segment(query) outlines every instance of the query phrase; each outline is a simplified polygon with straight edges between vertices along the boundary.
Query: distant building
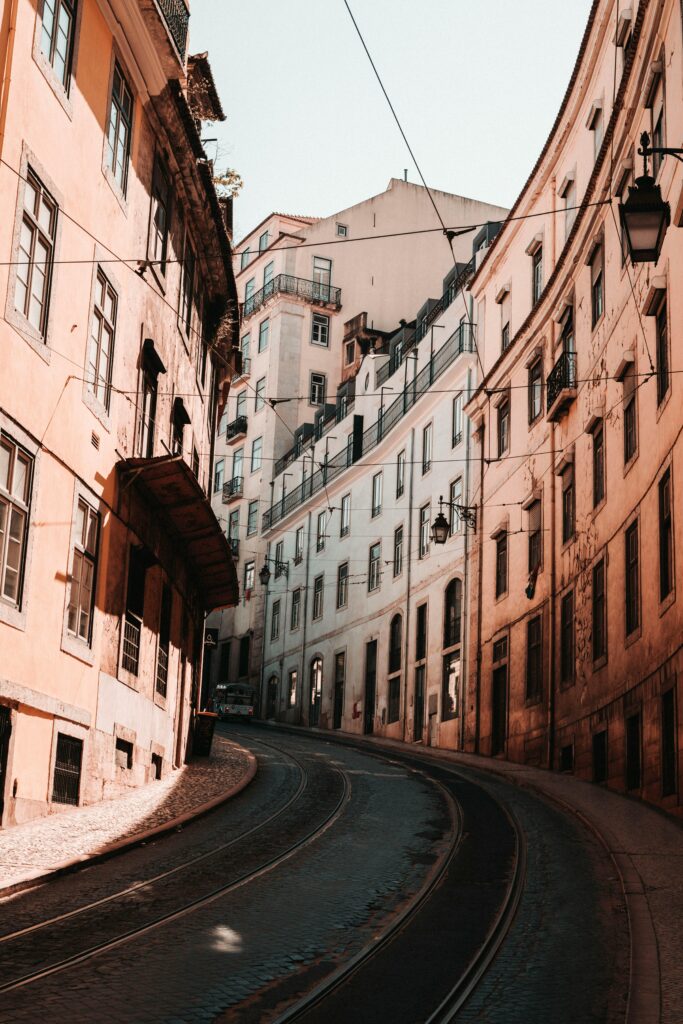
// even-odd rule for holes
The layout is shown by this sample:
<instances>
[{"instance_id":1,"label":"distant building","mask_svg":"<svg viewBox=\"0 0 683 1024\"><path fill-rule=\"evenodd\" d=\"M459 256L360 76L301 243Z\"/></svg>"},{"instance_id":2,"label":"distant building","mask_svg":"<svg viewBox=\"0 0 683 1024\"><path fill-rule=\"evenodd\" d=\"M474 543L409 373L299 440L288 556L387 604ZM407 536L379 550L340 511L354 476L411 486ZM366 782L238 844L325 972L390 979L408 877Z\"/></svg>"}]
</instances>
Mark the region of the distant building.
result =
<instances>
[{"instance_id":1,"label":"distant building","mask_svg":"<svg viewBox=\"0 0 683 1024\"><path fill-rule=\"evenodd\" d=\"M220 629L219 647L207 669L206 685L244 680L261 691L265 592L258 580L270 542L270 568L277 573L267 522L274 523L272 509L297 507L302 475L315 476L326 452L330 458L351 430L351 411L370 351L386 346L402 317L409 321L420 311L420 323L413 325L411 337L421 332L434 304L441 300L442 278L456 273L452 257L425 188L393 178L385 192L323 219L271 214L236 246L235 267L242 314L241 336L242 374L236 378L217 435L213 501L238 563L241 605L209 620ZM482 224L505 217L504 209L435 190L434 197L447 226ZM455 258L467 264L472 252L471 234L453 239ZM399 386L392 379L384 387L388 402ZM403 360L395 340L391 359L398 364Z\"/></svg>"},{"instance_id":2,"label":"distant building","mask_svg":"<svg viewBox=\"0 0 683 1024\"><path fill-rule=\"evenodd\" d=\"M238 314L225 207L217 197L199 135L201 120L223 118L205 55L186 58L187 12L181 3L170 17L164 4L118 0L105 8L94 0L35 5L22 0L7 7L0 42L0 197L1 300L0 453L0 823L8 825L73 804L92 802L166 773L183 762L197 696L204 612L235 601L237 586L229 551L207 499L219 388L233 375L232 335Z\"/></svg>"}]
</instances>

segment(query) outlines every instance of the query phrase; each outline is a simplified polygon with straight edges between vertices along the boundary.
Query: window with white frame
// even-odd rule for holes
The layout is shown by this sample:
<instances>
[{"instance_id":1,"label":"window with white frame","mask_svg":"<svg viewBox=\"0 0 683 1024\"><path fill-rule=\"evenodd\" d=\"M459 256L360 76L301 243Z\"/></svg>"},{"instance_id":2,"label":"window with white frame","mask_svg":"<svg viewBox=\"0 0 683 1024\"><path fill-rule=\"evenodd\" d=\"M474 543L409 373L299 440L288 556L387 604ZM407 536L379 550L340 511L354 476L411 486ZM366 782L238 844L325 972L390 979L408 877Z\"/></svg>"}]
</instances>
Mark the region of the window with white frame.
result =
<instances>
[{"instance_id":1,"label":"window with white frame","mask_svg":"<svg viewBox=\"0 0 683 1024\"><path fill-rule=\"evenodd\" d=\"M42 11L41 38L40 46L45 57L54 70L59 81L68 90L71 62L74 44L75 26L75 0L44 0Z\"/></svg>"},{"instance_id":2,"label":"window with white frame","mask_svg":"<svg viewBox=\"0 0 683 1024\"><path fill-rule=\"evenodd\" d=\"M245 563L244 570L244 588L245 596L249 596L254 589L255 579L255 562L252 560Z\"/></svg>"},{"instance_id":3,"label":"window with white frame","mask_svg":"<svg viewBox=\"0 0 683 1024\"><path fill-rule=\"evenodd\" d=\"M295 588L292 593L292 600L290 616L290 630L294 630L298 629L300 625L301 607L301 588Z\"/></svg>"},{"instance_id":4,"label":"window with white frame","mask_svg":"<svg viewBox=\"0 0 683 1024\"><path fill-rule=\"evenodd\" d=\"M5 434L0 434L0 598L19 608L22 595L25 550L28 526L33 460L27 453Z\"/></svg>"},{"instance_id":5,"label":"window with white frame","mask_svg":"<svg viewBox=\"0 0 683 1024\"><path fill-rule=\"evenodd\" d=\"M349 562L345 562L338 565L337 586L337 599L336 603L337 609L346 607L348 600L348 588L349 566Z\"/></svg>"},{"instance_id":6,"label":"window with white frame","mask_svg":"<svg viewBox=\"0 0 683 1024\"><path fill-rule=\"evenodd\" d=\"M273 602L271 617L271 634L270 638L272 642L279 638L280 630L280 608L281 604L279 598Z\"/></svg>"},{"instance_id":7,"label":"window with white frame","mask_svg":"<svg viewBox=\"0 0 683 1024\"><path fill-rule=\"evenodd\" d=\"M288 699L289 707L294 707L296 704L296 698L298 674L296 669L289 671L288 678Z\"/></svg>"},{"instance_id":8,"label":"window with white frame","mask_svg":"<svg viewBox=\"0 0 683 1024\"><path fill-rule=\"evenodd\" d=\"M311 405L324 405L326 394L326 376L318 372L311 372L310 377L310 396L309 400Z\"/></svg>"},{"instance_id":9,"label":"window with white frame","mask_svg":"<svg viewBox=\"0 0 683 1024\"><path fill-rule=\"evenodd\" d=\"M122 193L126 192L132 128L133 104L132 94L125 77L117 61L114 66L107 138L107 165Z\"/></svg>"},{"instance_id":10,"label":"window with white frame","mask_svg":"<svg viewBox=\"0 0 683 1024\"><path fill-rule=\"evenodd\" d=\"M91 625L94 602L94 593L96 570L99 523L99 514L82 499L78 499L77 514L69 580L69 594L67 624L68 632L78 637L89 644L91 640Z\"/></svg>"},{"instance_id":11,"label":"window with white frame","mask_svg":"<svg viewBox=\"0 0 683 1024\"><path fill-rule=\"evenodd\" d=\"M275 547L274 570L274 574L275 580L283 575L286 575L287 569L284 559L284 540L277 540Z\"/></svg>"},{"instance_id":12,"label":"window with white frame","mask_svg":"<svg viewBox=\"0 0 683 1024\"><path fill-rule=\"evenodd\" d=\"M247 408L247 393L246 388L237 393L236 402L236 418L246 416Z\"/></svg>"},{"instance_id":13,"label":"window with white frame","mask_svg":"<svg viewBox=\"0 0 683 1024\"><path fill-rule=\"evenodd\" d=\"M262 452L263 440L259 437L252 442L251 459L251 473L261 469L262 463Z\"/></svg>"},{"instance_id":14,"label":"window with white frame","mask_svg":"<svg viewBox=\"0 0 683 1024\"><path fill-rule=\"evenodd\" d=\"M463 490L462 478L460 477L450 483L450 489L449 498L451 506L450 511L450 534L453 535L460 532L461 524L461 520L460 515L454 506L462 506Z\"/></svg>"},{"instance_id":15,"label":"window with white frame","mask_svg":"<svg viewBox=\"0 0 683 1024\"><path fill-rule=\"evenodd\" d=\"M313 267L314 297L325 301L329 301L329 292L331 281L331 272L332 262L330 259L319 257L313 257Z\"/></svg>"},{"instance_id":16,"label":"window with white frame","mask_svg":"<svg viewBox=\"0 0 683 1024\"><path fill-rule=\"evenodd\" d=\"M214 471L214 493L222 490L224 479L224 459L218 459L215 464Z\"/></svg>"},{"instance_id":17,"label":"window with white frame","mask_svg":"<svg viewBox=\"0 0 683 1024\"><path fill-rule=\"evenodd\" d=\"M371 517L373 518L381 514L382 508L382 471L380 471L372 476L372 498Z\"/></svg>"},{"instance_id":18,"label":"window with white frame","mask_svg":"<svg viewBox=\"0 0 683 1024\"><path fill-rule=\"evenodd\" d=\"M258 523L258 508L259 504L258 500L251 500L248 505L247 537L257 533Z\"/></svg>"},{"instance_id":19,"label":"window with white frame","mask_svg":"<svg viewBox=\"0 0 683 1024\"><path fill-rule=\"evenodd\" d=\"M318 552L324 550L325 546L326 532L325 534L326 522L326 511L322 511L318 513L317 519L316 540L316 551Z\"/></svg>"},{"instance_id":20,"label":"window with white frame","mask_svg":"<svg viewBox=\"0 0 683 1024\"><path fill-rule=\"evenodd\" d=\"M88 350L87 381L88 388L105 409L109 410L117 308L117 295L100 268L98 267Z\"/></svg>"},{"instance_id":21,"label":"window with white frame","mask_svg":"<svg viewBox=\"0 0 683 1024\"><path fill-rule=\"evenodd\" d=\"M249 248L247 248L241 253L240 266L240 270L245 269L248 265L250 261L251 256L251 252Z\"/></svg>"},{"instance_id":22,"label":"window with white frame","mask_svg":"<svg viewBox=\"0 0 683 1024\"><path fill-rule=\"evenodd\" d=\"M397 454L396 473L396 498L403 496L405 485L405 474L406 454L404 449Z\"/></svg>"},{"instance_id":23,"label":"window with white frame","mask_svg":"<svg viewBox=\"0 0 683 1024\"><path fill-rule=\"evenodd\" d=\"M264 289L268 289L268 285L270 285L273 280L274 272L274 261L270 261L264 268L263 277L263 285ZM268 290L266 294L270 294L270 290Z\"/></svg>"},{"instance_id":24,"label":"window with white frame","mask_svg":"<svg viewBox=\"0 0 683 1024\"><path fill-rule=\"evenodd\" d=\"M422 443L422 474L425 475L431 469L433 441L433 425L430 423L423 428Z\"/></svg>"},{"instance_id":25,"label":"window with white frame","mask_svg":"<svg viewBox=\"0 0 683 1024\"><path fill-rule=\"evenodd\" d=\"M419 520L419 541L418 554L419 558L423 558L427 556L429 552L430 540L430 529L431 507L430 503L420 507Z\"/></svg>"},{"instance_id":26,"label":"window with white frame","mask_svg":"<svg viewBox=\"0 0 683 1024\"><path fill-rule=\"evenodd\" d=\"M269 319L265 319L259 326L258 351L260 353L264 351L268 348L269 338L269 328L270 324Z\"/></svg>"},{"instance_id":27,"label":"window with white frame","mask_svg":"<svg viewBox=\"0 0 683 1024\"><path fill-rule=\"evenodd\" d=\"M592 106L588 124L589 130L593 132L594 159L597 160L604 136L604 114L602 106L602 102L597 102Z\"/></svg>"},{"instance_id":28,"label":"window with white frame","mask_svg":"<svg viewBox=\"0 0 683 1024\"><path fill-rule=\"evenodd\" d=\"M347 494L342 496L340 513L340 537L344 537L348 535L350 531L351 494Z\"/></svg>"},{"instance_id":29,"label":"window with white frame","mask_svg":"<svg viewBox=\"0 0 683 1024\"><path fill-rule=\"evenodd\" d=\"M158 272L165 276L167 258L170 215L170 186L168 177L158 157L155 160L152 182L149 254L149 258L154 264Z\"/></svg>"},{"instance_id":30,"label":"window with white frame","mask_svg":"<svg viewBox=\"0 0 683 1024\"><path fill-rule=\"evenodd\" d=\"M376 542L370 546L369 551L368 578L368 593L380 588L381 571L380 567L381 561L381 542Z\"/></svg>"},{"instance_id":31,"label":"window with white frame","mask_svg":"<svg viewBox=\"0 0 683 1024\"><path fill-rule=\"evenodd\" d=\"M301 526L297 528L295 535L295 545L294 560L295 564L299 564L303 561L304 545L304 527Z\"/></svg>"},{"instance_id":32,"label":"window with white frame","mask_svg":"<svg viewBox=\"0 0 683 1024\"><path fill-rule=\"evenodd\" d=\"M15 307L28 321L31 326L43 337L46 332L58 209L57 205L29 166L23 193L24 206L20 234L15 293Z\"/></svg>"},{"instance_id":33,"label":"window with white frame","mask_svg":"<svg viewBox=\"0 0 683 1024\"><path fill-rule=\"evenodd\" d=\"M665 115L663 74L660 70L655 73L650 88L646 106L650 114L650 127L651 145L653 149L665 147ZM656 180L664 158L663 154L653 152L652 159L652 175ZM661 62L657 61L657 65L661 66Z\"/></svg>"},{"instance_id":34,"label":"window with white frame","mask_svg":"<svg viewBox=\"0 0 683 1024\"><path fill-rule=\"evenodd\" d=\"M565 240L568 238L576 218L577 194L576 180L573 174L565 179L559 196L564 199L565 219Z\"/></svg>"},{"instance_id":35,"label":"window with white frame","mask_svg":"<svg viewBox=\"0 0 683 1024\"><path fill-rule=\"evenodd\" d=\"M323 611L324 577L324 573L314 578L312 617L315 621L322 617Z\"/></svg>"},{"instance_id":36,"label":"window with white frame","mask_svg":"<svg viewBox=\"0 0 683 1024\"><path fill-rule=\"evenodd\" d=\"M462 441L463 433L463 394L459 393L453 398L452 407L452 447L456 447Z\"/></svg>"},{"instance_id":37,"label":"window with white frame","mask_svg":"<svg viewBox=\"0 0 683 1024\"><path fill-rule=\"evenodd\" d=\"M328 316L322 314L312 313L311 336L311 343L323 347L328 347L329 343L329 324L330 320Z\"/></svg>"},{"instance_id":38,"label":"window with white frame","mask_svg":"<svg viewBox=\"0 0 683 1024\"><path fill-rule=\"evenodd\" d=\"M269 242L269 233L267 230L259 236L258 248L260 253L261 252L268 248Z\"/></svg>"},{"instance_id":39,"label":"window with white frame","mask_svg":"<svg viewBox=\"0 0 683 1024\"><path fill-rule=\"evenodd\" d=\"M344 237L348 236L348 227L345 225L337 222L336 227L336 232L337 236Z\"/></svg>"},{"instance_id":40,"label":"window with white frame","mask_svg":"<svg viewBox=\"0 0 683 1024\"><path fill-rule=\"evenodd\" d=\"M393 576L396 577L401 574L403 566L403 526L401 525L395 529L394 534L393 561Z\"/></svg>"},{"instance_id":41,"label":"window with white frame","mask_svg":"<svg viewBox=\"0 0 683 1024\"><path fill-rule=\"evenodd\" d=\"M256 384L255 395L255 402L254 406L255 412L260 411L265 405L266 378L264 377L258 380Z\"/></svg>"}]
</instances>

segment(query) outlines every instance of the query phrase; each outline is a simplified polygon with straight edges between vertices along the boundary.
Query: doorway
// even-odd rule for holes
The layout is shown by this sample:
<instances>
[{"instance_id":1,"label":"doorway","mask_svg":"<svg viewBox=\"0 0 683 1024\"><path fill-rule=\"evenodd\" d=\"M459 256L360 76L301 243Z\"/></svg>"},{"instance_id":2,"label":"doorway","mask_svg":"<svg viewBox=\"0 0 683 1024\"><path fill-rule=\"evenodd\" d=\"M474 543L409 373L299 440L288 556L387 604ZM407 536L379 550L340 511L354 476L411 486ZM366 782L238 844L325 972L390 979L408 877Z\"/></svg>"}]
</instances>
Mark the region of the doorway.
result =
<instances>
[{"instance_id":1,"label":"doorway","mask_svg":"<svg viewBox=\"0 0 683 1024\"><path fill-rule=\"evenodd\" d=\"M423 732L424 722L424 702L425 696L424 689L425 669L424 665L417 667L415 671L414 715L414 723L413 740L416 742L421 741Z\"/></svg>"},{"instance_id":2,"label":"doorway","mask_svg":"<svg viewBox=\"0 0 683 1024\"><path fill-rule=\"evenodd\" d=\"M4 806L4 797L6 781L9 744L11 733L11 715L10 708L6 706L0 706L0 825L2 825Z\"/></svg>"},{"instance_id":3,"label":"doorway","mask_svg":"<svg viewBox=\"0 0 683 1024\"><path fill-rule=\"evenodd\" d=\"M376 695L377 642L378 641L374 640L366 644L365 696L363 726L363 732L367 735L373 733Z\"/></svg>"},{"instance_id":4,"label":"doorway","mask_svg":"<svg viewBox=\"0 0 683 1024\"><path fill-rule=\"evenodd\" d=\"M492 695L491 755L494 756L505 751L507 728L507 663L495 668L493 672Z\"/></svg>"},{"instance_id":5,"label":"doorway","mask_svg":"<svg viewBox=\"0 0 683 1024\"><path fill-rule=\"evenodd\" d=\"M310 674L310 696L309 719L309 726L313 727L317 727L319 723L322 692L323 663L321 657L315 657L311 663Z\"/></svg>"}]
</instances>

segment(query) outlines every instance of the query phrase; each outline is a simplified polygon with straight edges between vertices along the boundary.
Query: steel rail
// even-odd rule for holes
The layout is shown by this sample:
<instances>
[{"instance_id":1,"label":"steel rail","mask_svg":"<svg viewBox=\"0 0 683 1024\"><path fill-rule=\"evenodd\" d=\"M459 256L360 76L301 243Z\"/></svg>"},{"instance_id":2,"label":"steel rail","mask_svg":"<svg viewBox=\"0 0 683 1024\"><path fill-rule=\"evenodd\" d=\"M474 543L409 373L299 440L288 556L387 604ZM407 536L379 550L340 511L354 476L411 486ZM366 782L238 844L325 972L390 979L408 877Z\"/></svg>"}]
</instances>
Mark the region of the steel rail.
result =
<instances>
[{"instance_id":1,"label":"steel rail","mask_svg":"<svg viewBox=\"0 0 683 1024\"><path fill-rule=\"evenodd\" d=\"M11 941L74 917L141 890L196 864L221 853L254 834L271 823L295 803L306 789L307 781L304 766L296 757L271 744L257 739L256 743L283 754L295 763L299 771L299 783L296 790L281 807L266 818L232 839L204 853L191 858L174 867L106 896L73 909L0 936L0 944Z\"/></svg>"}]
</instances>

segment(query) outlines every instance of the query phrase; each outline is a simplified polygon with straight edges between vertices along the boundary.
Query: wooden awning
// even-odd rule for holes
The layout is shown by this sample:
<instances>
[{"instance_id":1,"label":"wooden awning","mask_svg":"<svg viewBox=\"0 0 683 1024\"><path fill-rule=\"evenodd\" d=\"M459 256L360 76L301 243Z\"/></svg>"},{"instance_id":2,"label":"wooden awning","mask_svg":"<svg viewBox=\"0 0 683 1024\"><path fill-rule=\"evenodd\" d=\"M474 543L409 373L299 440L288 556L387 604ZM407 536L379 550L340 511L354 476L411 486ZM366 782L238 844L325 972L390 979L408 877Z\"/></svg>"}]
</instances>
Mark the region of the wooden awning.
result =
<instances>
[{"instance_id":1,"label":"wooden awning","mask_svg":"<svg viewBox=\"0 0 683 1024\"><path fill-rule=\"evenodd\" d=\"M182 548L188 564L188 570L196 584L205 612L236 605L239 597L237 576L229 544L212 509L193 472L178 454L147 459L138 458L119 461L118 466L120 474L135 487L168 523L169 530Z\"/></svg>"}]
</instances>

